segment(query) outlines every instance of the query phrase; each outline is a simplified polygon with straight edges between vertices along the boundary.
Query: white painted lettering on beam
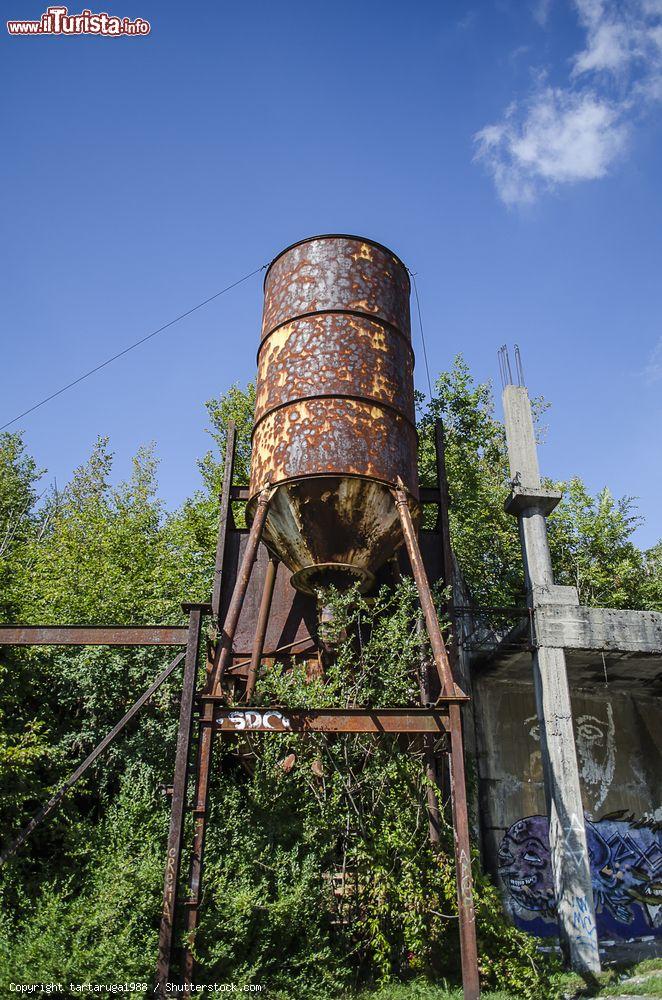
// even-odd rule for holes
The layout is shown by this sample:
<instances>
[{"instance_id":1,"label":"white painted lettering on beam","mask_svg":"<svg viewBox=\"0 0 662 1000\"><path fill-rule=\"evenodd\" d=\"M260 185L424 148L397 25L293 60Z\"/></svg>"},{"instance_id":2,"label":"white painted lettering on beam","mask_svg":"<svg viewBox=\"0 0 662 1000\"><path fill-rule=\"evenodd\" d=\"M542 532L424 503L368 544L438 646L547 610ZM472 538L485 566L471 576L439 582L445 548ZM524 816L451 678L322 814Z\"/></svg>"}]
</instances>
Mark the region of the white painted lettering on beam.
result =
<instances>
[{"instance_id":1,"label":"white painted lettering on beam","mask_svg":"<svg viewBox=\"0 0 662 1000\"><path fill-rule=\"evenodd\" d=\"M291 730L291 723L289 718L279 711L275 710L268 710L261 712L252 710L248 711L234 711L225 716L220 717L217 721L222 727L227 722L231 728L237 731L266 729L267 730Z\"/></svg>"}]
</instances>

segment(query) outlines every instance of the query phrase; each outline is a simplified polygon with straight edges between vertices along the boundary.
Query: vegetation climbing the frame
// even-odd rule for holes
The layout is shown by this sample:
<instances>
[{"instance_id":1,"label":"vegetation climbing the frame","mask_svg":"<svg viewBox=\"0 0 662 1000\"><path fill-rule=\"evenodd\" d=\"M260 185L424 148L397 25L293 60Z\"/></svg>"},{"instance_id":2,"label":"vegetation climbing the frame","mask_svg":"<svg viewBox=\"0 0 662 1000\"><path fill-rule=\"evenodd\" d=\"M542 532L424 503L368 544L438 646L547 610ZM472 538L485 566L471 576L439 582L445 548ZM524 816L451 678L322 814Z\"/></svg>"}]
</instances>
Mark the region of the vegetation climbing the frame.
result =
<instances>
[{"instance_id":1,"label":"vegetation climbing the frame","mask_svg":"<svg viewBox=\"0 0 662 1000\"><path fill-rule=\"evenodd\" d=\"M442 851L434 854L428 848L420 748L358 736L310 740L287 736L252 736L241 752L216 756L200 949L208 979L265 982L274 996L333 996L364 983L415 976L452 979L457 969L453 866L448 827L442 828ZM114 482L110 446L103 438L64 488L44 487L44 479L17 434L0 435L0 601L5 622L181 622L180 600L207 600L210 592L226 427L233 418L238 429L237 481L247 481L254 390L236 388L209 404L213 448L201 461L202 485L177 511L167 511L158 498L155 455L149 448L138 453L128 483ZM151 979L154 962L169 806L162 790L171 780L177 717L178 679L167 682L132 727L95 765L60 810L1 872L0 981ZM50 648L4 649L0 655L0 838L4 844L104 735L165 664L168 652L156 649ZM433 420L445 419L453 542L474 601L485 606L522 605L523 585L515 521L503 512L507 473L503 427L495 417L490 386L475 383L461 358L439 377L432 400L420 408L421 479L431 486L434 476ZM325 689L300 666L263 676L256 695L266 701L390 704L417 700L415 669L420 652L412 587L406 580L394 592L382 591L375 600L334 596L337 660ZM638 517L633 500L591 495L577 478L549 522L557 581L578 586L582 602L662 610L662 548L641 552L631 539ZM487 879L477 875L477 909L483 978L519 997L554 996L554 964L537 953L534 941L505 923L497 892Z\"/></svg>"}]
</instances>

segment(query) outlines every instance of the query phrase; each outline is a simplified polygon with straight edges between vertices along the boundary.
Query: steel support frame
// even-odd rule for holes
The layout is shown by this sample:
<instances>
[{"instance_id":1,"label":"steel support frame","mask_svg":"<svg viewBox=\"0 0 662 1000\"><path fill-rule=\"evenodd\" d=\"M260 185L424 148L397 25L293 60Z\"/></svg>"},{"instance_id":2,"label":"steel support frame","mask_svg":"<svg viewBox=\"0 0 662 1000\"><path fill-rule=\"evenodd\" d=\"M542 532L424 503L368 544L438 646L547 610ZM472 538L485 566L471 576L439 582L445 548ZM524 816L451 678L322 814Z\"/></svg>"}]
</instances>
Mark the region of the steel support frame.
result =
<instances>
[{"instance_id":1,"label":"steel support frame","mask_svg":"<svg viewBox=\"0 0 662 1000\"><path fill-rule=\"evenodd\" d=\"M209 792L210 768L215 734L248 731L275 732L349 732L446 734L448 750L456 871L463 987L465 1000L478 1000L480 993L462 732L460 705L469 699L454 683L450 661L442 635L409 506L409 498L404 488L393 491L441 686L441 695L433 707L410 709L303 710L292 708L228 707L222 681L231 661L233 640L273 491L267 485L260 496L241 565L217 646L208 660L206 686L198 697L201 708L196 773L196 789L193 807L194 829L188 898L186 902L185 936L183 956L184 985L192 985L194 967L193 944L198 924ZM276 570L275 561L271 559L264 584L248 680L250 697L262 653ZM217 566L216 581L221 578L224 547L218 547L221 571ZM170 965L166 970L160 968L159 984L168 981ZM216 607L220 607L220 583L217 597Z\"/></svg>"},{"instance_id":2,"label":"steel support frame","mask_svg":"<svg viewBox=\"0 0 662 1000\"><path fill-rule=\"evenodd\" d=\"M187 804L188 761L192 734L199 651L202 623L202 609L200 605L190 605L189 610L189 628L180 711L169 830L167 848L162 913L159 934L157 968L157 991L165 996L166 985L169 980L174 928L175 923L185 815Z\"/></svg>"},{"instance_id":3,"label":"steel support frame","mask_svg":"<svg viewBox=\"0 0 662 1000\"><path fill-rule=\"evenodd\" d=\"M185 656L159 942L156 995L165 998L170 978L176 920L191 751L196 700L200 706L195 784L194 825L183 968L184 982L191 985L193 970L193 941L198 922L213 742L215 734L240 731L404 734L424 733L424 739L445 736L444 750L449 754L464 1000L476 1000L480 997L460 707L468 699L455 684L411 516L408 496L403 488L393 490L442 692L435 705L420 708L303 710L254 707L229 708L221 685L231 662L232 646L273 490L267 484L260 496L228 610L216 644L207 645L207 683L196 699L196 689L203 616L209 614L217 625L221 606L221 586L227 534L232 519L231 500L244 493L232 484L236 435L232 422L228 429L220 524L211 604L183 605L189 614L189 626L102 627L70 626L0 626L0 645L186 645L186 652L177 657L77 771L82 773L137 712L154 690ZM247 681L246 700L251 699L261 659L277 569L273 557L268 565ZM48 802L44 816L55 807L71 783L71 778L52 802ZM441 490L428 492L430 502L440 502ZM425 679L420 692L424 704L428 689Z\"/></svg>"},{"instance_id":4,"label":"steel support frame","mask_svg":"<svg viewBox=\"0 0 662 1000\"><path fill-rule=\"evenodd\" d=\"M186 906L185 929L186 933L183 960L184 983L191 984L194 964L193 945L199 917L209 794L209 780L212 758L214 731L214 719L211 707L206 706L199 717L193 810L193 834ZM212 618L220 628L221 593L228 531L233 521L231 504L236 445L236 427L234 421L230 421L227 430L223 480L220 498L220 513L212 594ZM207 654L205 692L212 693L215 685L215 665L217 658L216 646L209 644Z\"/></svg>"}]
</instances>

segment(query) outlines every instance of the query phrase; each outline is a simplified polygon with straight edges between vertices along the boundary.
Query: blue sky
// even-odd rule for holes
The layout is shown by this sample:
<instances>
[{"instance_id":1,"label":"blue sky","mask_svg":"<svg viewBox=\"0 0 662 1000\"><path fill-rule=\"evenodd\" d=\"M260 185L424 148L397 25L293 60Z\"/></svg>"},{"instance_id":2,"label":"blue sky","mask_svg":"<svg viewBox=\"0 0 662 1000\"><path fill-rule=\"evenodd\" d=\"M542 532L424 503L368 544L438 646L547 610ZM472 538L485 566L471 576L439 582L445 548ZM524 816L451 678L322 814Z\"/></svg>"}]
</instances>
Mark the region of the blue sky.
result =
<instances>
[{"instance_id":1,"label":"blue sky","mask_svg":"<svg viewBox=\"0 0 662 1000\"><path fill-rule=\"evenodd\" d=\"M5 264L2 275L3 365L0 422L269 259L288 243L318 232L356 232L390 245L417 274L432 373L463 352L478 378L498 380L496 349L504 342L521 345L529 390L552 402L541 466L552 477L584 476L589 486L637 496L648 523L636 537L645 546L662 536L659 496L662 489L662 202L662 0L521 0L474 3L343 0L321 5L291 0L247 3L113 0L99 9L152 22L151 35L139 38L41 37L1 39ZM261 280L256 277L20 422L31 452L61 485L85 458L98 434L110 435L118 476L127 474L139 444L157 441L162 495L170 506L180 502L199 483L195 460L207 449L204 400L253 377L261 307ZM6 0L5 17L39 18L45 6L25 0ZM417 385L425 389L424 365L417 337Z\"/></svg>"}]
</instances>

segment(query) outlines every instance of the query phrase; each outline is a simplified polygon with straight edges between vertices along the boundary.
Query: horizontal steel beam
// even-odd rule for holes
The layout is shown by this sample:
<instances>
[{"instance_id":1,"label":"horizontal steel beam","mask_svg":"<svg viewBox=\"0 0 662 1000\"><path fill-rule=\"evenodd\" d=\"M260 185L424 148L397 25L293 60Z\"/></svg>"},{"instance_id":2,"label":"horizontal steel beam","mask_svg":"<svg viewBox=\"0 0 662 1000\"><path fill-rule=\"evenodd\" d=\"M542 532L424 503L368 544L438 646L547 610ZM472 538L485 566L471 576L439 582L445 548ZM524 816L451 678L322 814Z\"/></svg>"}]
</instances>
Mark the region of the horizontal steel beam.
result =
<instances>
[{"instance_id":1,"label":"horizontal steel beam","mask_svg":"<svg viewBox=\"0 0 662 1000\"><path fill-rule=\"evenodd\" d=\"M167 646L185 645L188 631L187 627L169 626L109 626L101 627L79 626L42 626L0 625L0 645L15 645L19 646L38 645L60 645Z\"/></svg>"},{"instance_id":2,"label":"horizontal steel beam","mask_svg":"<svg viewBox=\"0 0 662 1000\"><path fill-rule=\"evenodd\" d=\"M419 490L420 502L424 504L440 504L440 494L438 488L430 487L421 487ZM233 485L230 489L230 499L235 500L242 500L247 501L250 497L250 491L248 487Z\"/></svg>"},{"instance_id":3,"label":"horizontal steel beam","mask_svg":"<svg viewBox=\"0 0 662 1000\"><path fill-rule=\"evenodd\" d=\"M216 728L222 732L260 731L265 732L338 732L361 733L447 733L448 713L433 709L298 709L258 707L254 708L231 708L217 709L214 716Z\"/></svg>"}]
</instances>

